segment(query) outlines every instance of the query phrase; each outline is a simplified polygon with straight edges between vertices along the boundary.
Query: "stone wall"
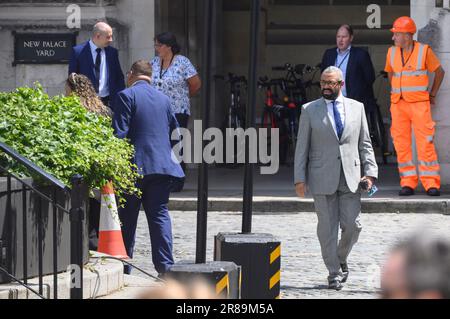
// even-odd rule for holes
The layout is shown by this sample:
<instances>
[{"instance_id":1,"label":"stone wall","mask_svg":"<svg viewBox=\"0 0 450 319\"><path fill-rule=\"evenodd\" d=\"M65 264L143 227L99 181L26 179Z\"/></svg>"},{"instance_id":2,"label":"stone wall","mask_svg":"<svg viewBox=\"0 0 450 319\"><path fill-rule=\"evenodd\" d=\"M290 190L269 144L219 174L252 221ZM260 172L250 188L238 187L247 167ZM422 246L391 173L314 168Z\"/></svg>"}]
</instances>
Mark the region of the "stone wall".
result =
<instances>
[{"instance_id":1,"label":"stone wall","mask_svg":"<svg viewBox=\"0 0 450 319\"><path fill-rule=\"evenodd\" d=\"M28 1L0 1L0 72L1 76L0 91L10 91L19 86L31 86L37 80L51 96L64 93L64 82L67 78L68 64L45 65L25 64L12 65L14 58L14 38L12 32L60 33L77 32L77 44L82 43L89 40L92 28L96 21L101 20L108 22L113 28L114 36L113 46L119 49L119 56L124 74L134 61L142 58L151 59L154 55L153 39L154 35L154 0L148 0L94 0L90 1L61 1L47 4L42 1L35 3ZM66 11L67 6L72 3L77 3L81 8L81 29L68 29L66 22L69 15Z\"/></svg>"},{"instance_id":2,"label":"stone wall","mask_svg":"<svg viewBox=\"0 0 450 319\"><path fill-rule=\"evenodd\" d=\"M446 74L440 90L436 100L436 105L432 108L433 118L436 123L436 133L435 142L441 166L441 174L442 184L446 185L450 185L450 111L447 104L450 100L450 35L447 30L450 30L450 8L447 0L447 8L434 7L428 11L429 15L425 17L426 12L417 10L417 19L422 20L426 19L427 23L419 30L418 39L419 41L430 44L438 57Z\"/></svg>"}]
</instances>

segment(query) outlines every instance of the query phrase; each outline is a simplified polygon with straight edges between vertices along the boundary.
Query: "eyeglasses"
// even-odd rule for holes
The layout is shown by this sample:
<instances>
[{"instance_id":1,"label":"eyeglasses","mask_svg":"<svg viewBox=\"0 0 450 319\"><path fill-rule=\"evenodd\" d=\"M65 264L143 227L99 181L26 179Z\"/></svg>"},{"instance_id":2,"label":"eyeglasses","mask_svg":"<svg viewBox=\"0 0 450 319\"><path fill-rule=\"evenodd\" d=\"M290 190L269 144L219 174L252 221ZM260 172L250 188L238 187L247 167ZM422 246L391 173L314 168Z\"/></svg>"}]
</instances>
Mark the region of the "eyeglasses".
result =
<instances>
[{"instance_id":1,"label":"eyeglasses","mask_svg":"<svg viewBox=\"0 0 450 319\"><path fill-rule=\"evenodd\" d=\"M155 48L159 48L163 46L164 46L164 44L156 43L154 45Z\"/></svg>"},{"instance_id":2,"label":"eyeglasses","mask_svg":"<svg viewBox=\"0 0 450 319\"><path fill-rule=\"evenodd\" d=\"M342 84L342 81L320 81L320 85L323 87L327 86L336 87L341 84Z\"/></svg>"},{"instance_id":3,"label":"eyeglasses","mask_svg":"<svg viewBox=\"0 0 450 319\"><path fill-rule=\"evenodd\" d=\"M132 70L129 70L126 74L126 76L128 76L132 74Z\"/></svg>"}]
</instances>

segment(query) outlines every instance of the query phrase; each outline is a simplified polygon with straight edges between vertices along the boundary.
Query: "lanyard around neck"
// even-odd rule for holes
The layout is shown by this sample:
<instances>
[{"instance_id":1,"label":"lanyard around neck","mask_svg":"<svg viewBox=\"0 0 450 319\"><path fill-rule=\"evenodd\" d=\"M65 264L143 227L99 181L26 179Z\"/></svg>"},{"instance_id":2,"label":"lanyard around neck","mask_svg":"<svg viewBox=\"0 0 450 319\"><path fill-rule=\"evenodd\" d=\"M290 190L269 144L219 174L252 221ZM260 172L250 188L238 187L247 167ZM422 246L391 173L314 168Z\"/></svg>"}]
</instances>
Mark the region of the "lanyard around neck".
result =
<instances>
[{"instance_id":1,"label":"lanyard around neck","mask_svg":"<svg viewBox=\"0 0 450 319\"><path fill-rule=\"evenodd\" d=\"M345 61L346 61L349 56L350 53L350 49L349 52L345 55L343 59L339 65L337 65L338 57L336 57L335 66L337 66L339 69Z\"/></svg>"},{"instance_id":2,"label":"lanyard around neck","mask_svg":"<svg viewBox=\"0 0 450 319\"><path fill-rule=\"evenodd\" d=\"M161 59L160 72L159 76L160 80L161 80L168 71L174 59L175 55L172 55L172 57L170 61L169 65L165 71L163 73L163 59Z\"/></svg>"}]
</instances>

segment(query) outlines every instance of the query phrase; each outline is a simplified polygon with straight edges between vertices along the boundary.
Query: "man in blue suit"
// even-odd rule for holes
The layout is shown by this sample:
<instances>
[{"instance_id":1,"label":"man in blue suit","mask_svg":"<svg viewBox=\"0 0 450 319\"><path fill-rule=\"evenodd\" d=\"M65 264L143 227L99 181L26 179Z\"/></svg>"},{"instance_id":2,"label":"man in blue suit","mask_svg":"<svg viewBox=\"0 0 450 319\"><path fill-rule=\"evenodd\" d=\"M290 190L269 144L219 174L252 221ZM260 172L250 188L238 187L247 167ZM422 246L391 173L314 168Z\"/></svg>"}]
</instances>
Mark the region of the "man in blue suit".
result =
<instances>
[{"instance_id":1,"label":"man in blue suit","mask_svg":"<svg viewBox=\"0 0 450 319\"><path fill-rule=\"evenodd\" d=\"M375 80L375 74L373 65L370 56L366 50L352 46L352 42L354 37L354 32L351 26L345 24L339 27L336 37L337 47L328 50L324 53L321 66L322 71L326 69L330 66L336 66L342 70L344 77L344 86L342 89L342 93L345 97L353 99L363 103L367 111L371 110L375 105L375 100L373 92L373 84Z\"/></svg>"},{"instance_id":2,"label":"man in blue suit","mask_svg":"<svg viewBox=\"0 0 450 319\"><path fill-rule=\"evenodd\" d=\"M113 40L113 35L112 28L107 24L103 22L97 22L93 29L92 38L88 41L73 48L69 64L69 74L74 73L82 74L88 77L91 81L98 95L106 106L110 107L114 110L113 102L117 93L125 88L124 77L119 61L117 49L110 46Z\"/></svg>"},{"instance_id":3,"label":"man in blue suit","mask_svg":"<svg viewBox=\"0 0 450 319\"><path fill-rule=\"evenodd\" d=\"M146 215L150 233L153 264L160 275L167 272L173 264L171 219L168 210L169 192L184 179L184 174L179 163L172 154L170 136L172 131L179 126L171 110L169 98L150 86L152 68L149 62L144 60L140 60L134 63L127 75L128 88L118 93L116 101L116 107L113 119L113 127L117 137L129 139L135 148L135 155L134 162L143 178L138 185L142 192L142 199L135 196L126 196L127 201L124 208L119 209L119 216L122 223L122 232L128 256L132 258L139 210L142 202ZM125 266L125 273L129 274L131 270L130 266Z\"/></svg>"}]
</instances>

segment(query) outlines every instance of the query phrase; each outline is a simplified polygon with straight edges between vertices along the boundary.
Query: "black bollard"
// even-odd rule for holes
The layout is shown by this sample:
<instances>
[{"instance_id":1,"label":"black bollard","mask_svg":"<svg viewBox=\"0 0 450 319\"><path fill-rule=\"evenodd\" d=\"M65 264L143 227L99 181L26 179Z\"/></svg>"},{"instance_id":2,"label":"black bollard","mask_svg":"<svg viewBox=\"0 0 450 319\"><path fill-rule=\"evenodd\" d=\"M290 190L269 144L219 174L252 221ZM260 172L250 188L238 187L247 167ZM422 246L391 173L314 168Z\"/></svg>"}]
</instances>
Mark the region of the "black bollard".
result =
<instances>
[{"instance_id":1,"label":"black bollard","mask_svg":"<svg viewBox=\"0 0 450 319\"><path fill-rule=\"evenodd\" d=\"M200 166L198 182L197 232L196 241L196 258L195 263L184 262L175 264L167 274L169 278L173 278L182 281L188 281L200 278L209 282L215 285L217 294L222 298L237 299L240 297L240 268L234 262L212 262L206 263L207 225L208 197L208 165L204 160L202 155L202 162ZM206 130L209 126L209 120L211 77L211 60L212 46L213 16L215 13L215 0L204 0L204 13L203 58L202 82L204 83L201 96L203 128ZM203 143L202 152L206 144L205 140Z\"/></svg>"},{"instance_id":2,"label":"black bollard","mask_svg":"<svg viewBox=\"0 0 450 319\"><path fill-rule=\"evenodd\" d=\"M281 243L274 238L271 234L245 234L219 233L215 238L215 259L232 261L241 266L242 270L241 297L244 299L278 299L280 295L280 283L281 247Z\"/></svg>"},{"instance_id":3,"label":"black bollard","mask_svg":"<svg viewBox=\"0 0 450 319\"><path fill-rule=\"evenodd\" d=\"M183 283L198 279L205 281L213 287L214 287L217 297L224 299L240 299L240 293L241 268L232 262L211 262L200 264L186 263L178 263L172 267L170 273L168 274L168 278L172 278Z\"/></svg>"},{"instance_id":4,"label":"black bollard","mask_svg":"<svg viewBox=\"0 0 450 319\"><path fill-rule=\"evenodd\" d=\"M249 144L246 140L246 158L244 184L242 234L225 234L219 233L215 238L215 251L214 258L218 261L231 261L242 267L241 299L274 299L280 297L280 277L281 243L269 234L252 234L252 212L253 190L253 165L249 160ZM246 128L255 128L255 117L257 82L258 43L259 31L260 0L252 0L251 23L250 57L248 91L247 117Z\"/></svg>"}]
</instances>

